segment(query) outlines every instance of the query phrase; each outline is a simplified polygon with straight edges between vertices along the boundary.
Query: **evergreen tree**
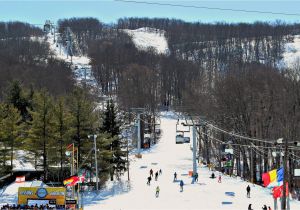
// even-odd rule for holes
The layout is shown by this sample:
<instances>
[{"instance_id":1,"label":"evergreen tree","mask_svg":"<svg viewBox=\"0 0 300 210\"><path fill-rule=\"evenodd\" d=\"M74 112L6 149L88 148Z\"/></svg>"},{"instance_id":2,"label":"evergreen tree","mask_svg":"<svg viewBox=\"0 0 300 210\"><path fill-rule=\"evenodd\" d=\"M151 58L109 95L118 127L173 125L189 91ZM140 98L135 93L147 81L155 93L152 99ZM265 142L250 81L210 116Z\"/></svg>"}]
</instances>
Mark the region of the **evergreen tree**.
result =
<instances>
[{"instance_id":1,"label":"evergreen tree","mask_svg":"<svg viewBox=\"0 0 300 210\"><path fill-rule=\"evenodd\" d=\"M7 101L10 105L11 104L19 110L22 117L22 120L25 121L31 118L29 112L28 113L28 108L32 106L31 105L29 101L25 95L19 82L17 81L13 81L10 86L9 89L7 97ZM29 96L32 94L31 91Z\"/></svg>"},{"instance_id":2,"label":"evergreen tree","mask_svg":"<svg viewBox=\"0 0 300 210\"><path fill-rule=\"evenodd\" d=\"M39 157L42 155L43 159L44 179L47 180L48 168L48 153L47 149L53 147L53 140L54 136L53 135L54 131L53 112L53 98L49 95L47 91L43 90L42 91L34 94L33 103L33 111L30 111L32 118L31 126L29 132L29 150L35 154L35 161L37 162ZM56 154L51 154L54 155Z\"/></svg>"},{"instance_id":3,"label":"evergreen tree","mask_svg":"<svg viewBox=\"0 0 300 210\"><path fill-rule=\"evenodd\" d=\"M63 165L65 161L65 149L64 149L70 142L69 132L70 118L70 114L65 102L65 98L61 97L57 99L56 104L54 108L54 120L55 138L57 143L59 143L59 153L58 158L59 156L60 170L60 180L64 179L63 178ZM57 156L56 159L58 159Z\"/></svg>"},{"instance_id":4,"label":"evergreen tree","mask_svg":"<svg viewBox=\"0 0 300 210\"><path fill-rule=\"evenodd\" d=\"M78 148L78 155L79 165L82 161L82 154L86 154L90 149L89 143L82 144L82 140L87 140L87 136L95 131L95 124L98 116L94 112L94 106L93 102L89 99L87 94L81 88L76 88L71 95L69 99L70 114L71 114L70 128L71 138Z\"/></svg>"},{"instance_id":5,"label":"evergreen tree","mask_svg":"<svg viewBox=\"0 0 300 210\"><path fill-rule=\"evenodd\" d=\"M22 118L17 108L16 108L12 105L6 105L3 111L5 115L3 119L2 119L0 123L2 138L7 146L5 146L10 148L10 168L12 171L13 167L14 151L17 146L19 145L17 140L18 140L21 133L23 129L22 122Z\"/></svg>"},{"instance_id":6,"label":"evergreen tree","mask_svg":"<svg viewBox=\"0 0 300 210\"><path fill-rule=\"evenodd\" d=\"M125 143L124 143L122 138L119 137L120 132L120 128L117 119L116 109L113 101L111 100L112 101L107 101L107 104L106 109L104 113L103 125L101 130L104 132L108 133L112 138L111 148L112 154L111 165L111 180L113 180L113 176L116 175L118 179L122 174L123 174L126 169L126 156Z\"/></svg>"}]
</instances>

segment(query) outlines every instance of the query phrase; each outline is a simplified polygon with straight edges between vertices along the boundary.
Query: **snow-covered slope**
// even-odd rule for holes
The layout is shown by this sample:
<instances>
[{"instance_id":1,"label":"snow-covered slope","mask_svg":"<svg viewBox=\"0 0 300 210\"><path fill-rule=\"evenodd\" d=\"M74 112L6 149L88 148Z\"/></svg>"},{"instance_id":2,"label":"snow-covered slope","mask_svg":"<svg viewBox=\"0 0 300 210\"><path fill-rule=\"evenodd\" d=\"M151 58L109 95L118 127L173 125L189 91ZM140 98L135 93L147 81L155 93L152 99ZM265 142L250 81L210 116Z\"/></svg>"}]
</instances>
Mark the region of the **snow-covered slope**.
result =
<instances>
[{"instance_id":1,"label":"snow-covered slope","mask_svg":"<svg viewBox=\"0 0 300 210\"><path fill-rule=\"evenodd\" d=\"M199 183L191 184L191 179L188 175L188 171L192 170L192 153L190 144L175 144L176 126L177 118L173 116L170 112L163 113L161 122L162 136L160 142L149 151L144 151L142 159L135 159L131 163L130 171L131 177L129 188L119 186L116 190L104 191L97 195L86 195L84 208L88 210L105 209L124 210L161 209L170 209L174 210L183 209L212 210L226 209L229 210L239 210L246 209L251 202L254 209L260 209L264 205L273 206L273 199L270 190L256 185L251 185L251 198L246 198L246 188L249 183L244 181L239 178L233 178L226 176L222 176L222 183L218 183L216 179L209 179L211 173L206 167L200 166L198 170L199 176ZM150 187L146 183L151 167L155 172L162 168L162 175L159 176L157 181L152 180ZM183 193L179 189L179 182L173 182L173 175L176 170L178 176L178 180L183 180L185 184ZM291 201L291 209L294 210L300 209L300 202ZM155 197L155 187L160 186L160 194L158 198ZM234 192L236 196L228 196L224 192ZM222 202L232 202L232 204L222 204Z\"/></svg>"},{"instance_id":2,"label":"snow-covered slope","mask_svg":"<svg viewBox=\"0 0 300 210\"><path fill-rule=\"evenodd\" d=\"M141 50L146 50L150 47L154 48L158 54L168 54L169 50L168 49L168 44L165 36L165 32L157 29L144 27L145 28L141 28L134 30L124 29L124 32L131 36L134 43L137 48Z\"/></svg>"},{"instance_id":3,"label":"snow-covered slope","mask_svg":"<svg viewBox=\"0 0 300 210\"><path fill-rule=\"evenodd\" d=\"M300 65L300 35L296 35L294 38L294 42L288 43L285 46L285 51L283 55L283 60L285 67L292 68L296 65Z\"/></svg>"}]
</instances>

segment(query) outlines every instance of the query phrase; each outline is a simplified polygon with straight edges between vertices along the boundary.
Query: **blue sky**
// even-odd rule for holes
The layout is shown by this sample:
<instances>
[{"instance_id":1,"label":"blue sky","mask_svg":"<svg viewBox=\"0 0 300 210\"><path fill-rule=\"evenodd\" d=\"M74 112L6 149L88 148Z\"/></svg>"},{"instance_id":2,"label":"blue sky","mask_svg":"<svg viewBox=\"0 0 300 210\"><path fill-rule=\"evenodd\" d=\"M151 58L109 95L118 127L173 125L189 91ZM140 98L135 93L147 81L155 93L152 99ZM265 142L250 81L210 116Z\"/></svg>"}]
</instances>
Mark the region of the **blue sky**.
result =
<instances>
[{"instance_id":1,"label":"blue sky","mask_svg":"<svg viewBox=\"0 0 300 210\"><path fill-rule=\"evenodd\" d=\"M117 18L128 17L164 17L181 19L186 21L217 22L215 21L236 22L273 21L278 20L282 20L289 23L294 22L300 22L300 16L291 16L264 14L258 14L238 12L210 10L190 8L173 7L153 5L138 4L119 2L112 0L76 1L67 0L63 1L48 0L30 1L25 0L21 1L4 1L0 0L0 21L8 21L17 20L37 24L43 24L46 19L56 21L61 18L80 17L96 17L101 21L107 23L116 22ZM145 0L143 1L156 2L190 5L212 7L267 11L287 13L300 13L300 0L288 1L254 0L250 1L244 0L212 0L208 1L202 0L195 1L185 0L177 0L179 1L169 0L162 1L156 0Z\"/></svg>"}]
</instances>

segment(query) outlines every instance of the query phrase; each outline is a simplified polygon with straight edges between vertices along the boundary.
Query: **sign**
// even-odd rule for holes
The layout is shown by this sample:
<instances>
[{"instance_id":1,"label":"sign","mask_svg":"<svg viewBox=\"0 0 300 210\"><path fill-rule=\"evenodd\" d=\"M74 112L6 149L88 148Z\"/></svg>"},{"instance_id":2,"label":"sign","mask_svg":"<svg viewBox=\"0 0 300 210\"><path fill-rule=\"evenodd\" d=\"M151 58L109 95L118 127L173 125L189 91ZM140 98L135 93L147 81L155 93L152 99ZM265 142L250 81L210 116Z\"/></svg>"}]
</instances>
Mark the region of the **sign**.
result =
<instances>
[{"instance_id":1,"label":"sign","mask_svg":"<svg viewBox=\"0 0 300 210\"><path fill-rule=\"evenodd\" d=\"M18 183L26 182L25 181L25 176L20 176L16 177L16 178L15 182Z\"/></svg>"},{"instance_id":2,"label":"sign","mask_svg":"<svg viewBox=\"0 0 300 210\"><path fill-rule=\"evenodd\" d=\"M233 149L225 149L225 153L233 154Z\"/></svg>"},{"instance_id":3,"label":"sign","mask_svg":"<svg viewBox=\"0 0 300 210\"><path fill-rule=\"evenodd\" d=\"M294 169L294 176L298 176L297 177L299 176L300 178L300 169Z\"/></svg>"},{"instance_id":4,"label":"sign","mask_svg":"<svg viewBox=\"0 0 300 210\"><path fill-rule=\"evenodd\" d=\"M66 204L77 204L77 201L75 200L66 200Z\"/></svg>"},{"instance_id":5,"label":"sign","mask_svg":"<svg viewBox=\"0 0 300 210\"><path fill-rule=\"evenodd\" d=\"M18 192L18 204L20 205L24 205L28 204L28 200L48 200L50 203L50 200L53 204L54 202L58 205L65 205L66 188L62 187L49 187L45 188L35 187L19 187Z\"/></svg>"}]
</instances>

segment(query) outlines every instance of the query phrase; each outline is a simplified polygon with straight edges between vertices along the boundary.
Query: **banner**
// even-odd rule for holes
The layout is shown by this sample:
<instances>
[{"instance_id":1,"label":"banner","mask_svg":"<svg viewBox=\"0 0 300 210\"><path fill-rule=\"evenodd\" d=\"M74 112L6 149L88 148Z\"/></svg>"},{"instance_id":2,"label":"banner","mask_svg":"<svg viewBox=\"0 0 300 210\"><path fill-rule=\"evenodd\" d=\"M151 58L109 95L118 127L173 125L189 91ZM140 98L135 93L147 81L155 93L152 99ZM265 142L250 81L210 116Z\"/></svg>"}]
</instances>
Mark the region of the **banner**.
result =
<instances>
[{"instance_id":1,"label":"banner","mask_svg":"<svg viewBox=\"0 0 300 210\"><path fill-rule=\"evenodd\" d=\"M47 200L51 203L55 203L57 205L65 205L65 201L66 189L63 187L48 187L44 188L38 187L19 187L18 192L18 204L21 205L26 205L29 199L30 200Z\"/></svg>"},{"instance_id":2,"label":"banner","mask_svg":"<svg viewBox=\"0 0 300 210\"><path fill-rule=\"evenodd\" d=\"M20 176L16 177L16 178L15 182L18 183L26 182L25 181L25 176Z\"/></svg>"},{"instance_id":3,"label":"banner","mask_svg":"<svg viewBox=\"0 0 300 210\"><path fill-rule=\"evenodd\" d=\"M278 198L283 196L283 185L277 187L275 187L272 189L273 195L274 198ZM286 196L287 196L289 195L288 184L287 182L286 184Z\"/></svg>"}]
</instances>

